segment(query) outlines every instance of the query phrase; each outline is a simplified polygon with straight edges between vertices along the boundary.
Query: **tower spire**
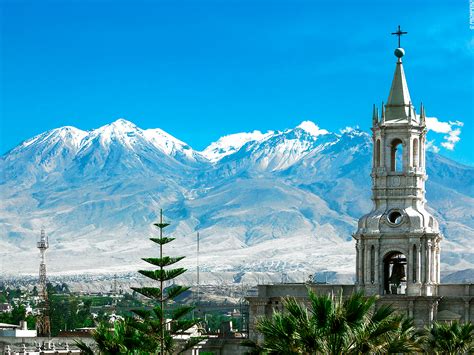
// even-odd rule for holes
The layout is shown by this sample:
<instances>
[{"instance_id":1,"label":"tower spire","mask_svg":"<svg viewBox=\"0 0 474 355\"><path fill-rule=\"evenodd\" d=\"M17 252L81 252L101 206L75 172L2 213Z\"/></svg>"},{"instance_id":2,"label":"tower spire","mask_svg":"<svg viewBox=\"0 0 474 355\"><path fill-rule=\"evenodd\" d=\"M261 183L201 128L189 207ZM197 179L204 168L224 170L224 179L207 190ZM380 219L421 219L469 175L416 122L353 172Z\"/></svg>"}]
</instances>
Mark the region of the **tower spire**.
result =
<instances>
[{"instance_id":1,"label":"tower spire","mask_svg":"<svg viewBox=\"0 0 474 355\"><path fill-rule=\"evenodd\" d=\"M426 122L426 116L425 109L423 103L421 103L420 108L420 117L421 125L424 126L425 126Z\"/></svg>"},{"instance_id":2,"label":"tower spire","mask_svg":"<svg viewBox=\"0 0 474 355\"><path fill-rule=\"evenodd\" d=\"M409 121L411 114L411 110L412 108L410 95L402 62L402 58L405 54L405 50L399 47L395 49L394 53L397 58L397 61L392 83L386 107L386 121ZM395 34L399 36L399 45L400 43L400 36L408 32L402 32L399 25L398 31L391 34Z\"/></svg>"},{"instance_id":3,"label":"tower spire","mask_svg":"<svg viewBox=\"0 0 474 355\"><path fill-rule=\"evenodd\" d=\"M381 111L381 119L383 125L385 122L385 106L383 101L382 100Z\"/></svg>"},{"instance_id":4,"label":"tower spire","mask_svg":"<svg viewBox=\"0 0 474 355\"><path fill-rule=\"evenodd\" d=\"M375 104L373 106L373 123L374 125L378 123L378 118L379 120L378 114L378 110Z\"/></svg>"}]
</instances>

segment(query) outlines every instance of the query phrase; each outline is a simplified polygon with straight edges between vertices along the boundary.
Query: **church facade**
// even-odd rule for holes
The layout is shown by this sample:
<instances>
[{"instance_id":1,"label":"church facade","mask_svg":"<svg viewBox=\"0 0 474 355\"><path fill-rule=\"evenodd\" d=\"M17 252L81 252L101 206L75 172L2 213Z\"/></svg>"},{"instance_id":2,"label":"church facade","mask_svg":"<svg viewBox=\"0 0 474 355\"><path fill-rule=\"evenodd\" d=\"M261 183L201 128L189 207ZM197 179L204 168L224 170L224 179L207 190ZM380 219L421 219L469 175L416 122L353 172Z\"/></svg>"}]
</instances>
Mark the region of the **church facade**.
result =
<instances>
[{"instance_id":1,"label":"church facade","mask_svg":"<svg viewBox=\"0 0 474 355\"><path fill-rule=\"evenodd\" d=\"M361 290L367 295L379 295L377 305L390 304L399 311L413 318L417 326L421 327L436 321L460 320L474 322L474 284L440 284L440 243L442 239L437 220L426 209L425 189L426 173L426 115L422 104L418 115L411 101L402 61L405 52L401 47L394 50L397 58L395 71L387 103L379 110L374 106L372 120L373 154L371 175L373 208L371 212L360 218L357 231L353 234L356 244L356 281L354 285L285 284L269 285L259 285L257 295L248 298L250 314L249 325L250 337L258 341L258 335L255 331L255 324L258 317L271 315L274 309L280 309L282 297L292 296L303 300L307 299L308 287L318 294L333 293L347 296L356 290Z\"/></svg>"}]
</instances>

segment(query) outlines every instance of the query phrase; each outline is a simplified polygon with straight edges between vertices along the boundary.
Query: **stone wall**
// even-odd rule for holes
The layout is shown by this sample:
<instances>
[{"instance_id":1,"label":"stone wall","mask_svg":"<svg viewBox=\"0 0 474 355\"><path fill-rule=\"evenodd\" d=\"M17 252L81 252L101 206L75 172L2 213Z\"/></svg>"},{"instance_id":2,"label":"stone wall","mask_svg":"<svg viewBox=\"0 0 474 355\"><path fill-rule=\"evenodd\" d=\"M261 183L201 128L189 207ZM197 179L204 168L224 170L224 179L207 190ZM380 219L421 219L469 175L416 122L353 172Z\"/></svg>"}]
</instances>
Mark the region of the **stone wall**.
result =
<instances>
[{"instance_id":1,"label":"stone wall","mask_svg":"<svg viewBox=\"0 0 474 355\"><path fill-rule=\"evenodd\" d=\"M463 322L467 321L474 322L474 284L443 284L438 286L437 296L422 296L388 295L379 296L376 307L386 304L390 304L399 312L413 318L417 326L421 328L428 325L437 320L444 321L459 320ZM347 297L356 290L356 285L333 285L299 284L289 284L259 285L257 295L245 298L249 301L249 338L260 343L264 339L257 333L255 328L258 318L263 316L269 317L275 309L281 310L283 297L291 296L304 301L308 300L308 289L318 294L332 294Z\"/></svg>"}]
</instances>

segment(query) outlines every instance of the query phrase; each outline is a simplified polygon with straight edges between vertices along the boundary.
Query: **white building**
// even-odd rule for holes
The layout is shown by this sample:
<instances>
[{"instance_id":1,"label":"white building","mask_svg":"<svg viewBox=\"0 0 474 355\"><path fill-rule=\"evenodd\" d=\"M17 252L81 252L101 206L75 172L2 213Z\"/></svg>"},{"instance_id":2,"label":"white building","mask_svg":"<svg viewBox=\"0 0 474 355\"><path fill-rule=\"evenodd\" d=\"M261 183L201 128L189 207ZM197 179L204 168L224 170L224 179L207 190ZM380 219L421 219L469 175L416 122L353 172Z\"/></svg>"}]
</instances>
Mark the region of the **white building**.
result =
<instances>
[{"instance_id":1,"label":"white building","mask_svg":"<svg viewBox=\"0 0 474 355\"><path fill-rule=\"evenodd\" d=\"M27 327L26 321L21 321L19 325L15 325L3 323L0 323L0 342L4 338L32 338L37 336L36 330L28 330Z\"/></svg>"}]
</instances>

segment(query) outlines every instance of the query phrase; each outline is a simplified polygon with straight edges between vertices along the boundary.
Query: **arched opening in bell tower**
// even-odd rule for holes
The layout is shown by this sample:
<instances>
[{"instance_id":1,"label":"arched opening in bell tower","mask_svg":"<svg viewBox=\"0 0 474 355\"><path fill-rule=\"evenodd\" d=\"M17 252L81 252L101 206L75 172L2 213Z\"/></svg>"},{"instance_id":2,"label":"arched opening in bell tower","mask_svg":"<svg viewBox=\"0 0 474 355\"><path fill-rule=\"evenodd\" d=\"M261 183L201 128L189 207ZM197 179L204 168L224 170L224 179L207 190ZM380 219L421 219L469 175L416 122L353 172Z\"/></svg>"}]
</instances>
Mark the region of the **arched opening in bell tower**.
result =
<instances>
[{"instance_id":1,"label":"arched opening in bell tower","mask_svg":"<svg viewBox=\"0 0 474 355\"><path fill-rule=\"evenodd\" d=\"M414 167L418 167L419 165L419 150L418 146L419 146L417 137L413 141L413 165Z\"/></svg>"},{"instance_id":2,"label":"arched opening in bell tower","mask_svg":"<svg viewBox=\"0 0 474 355\"><path fill-rule=\"evenodd\" d=\"M384 294L399 295L403 295L406 293L407 281L406 274L407 276L407 259L405 255L397 251L393 251L387 254L386 254L383 260L384 274L384 286Z\"/></svg>"},{"instance_id":3,"label":"arched opening in bell tower","mask_svg":"<svg viewBox=\"0 0 474 355\"><path fill-rule=\"evenodd\" d=\"M391 146L391 171L394 172L402 172L403 170L403 144L401 140L397 138L392 141Z\"/></svg>"}]
</instances>

